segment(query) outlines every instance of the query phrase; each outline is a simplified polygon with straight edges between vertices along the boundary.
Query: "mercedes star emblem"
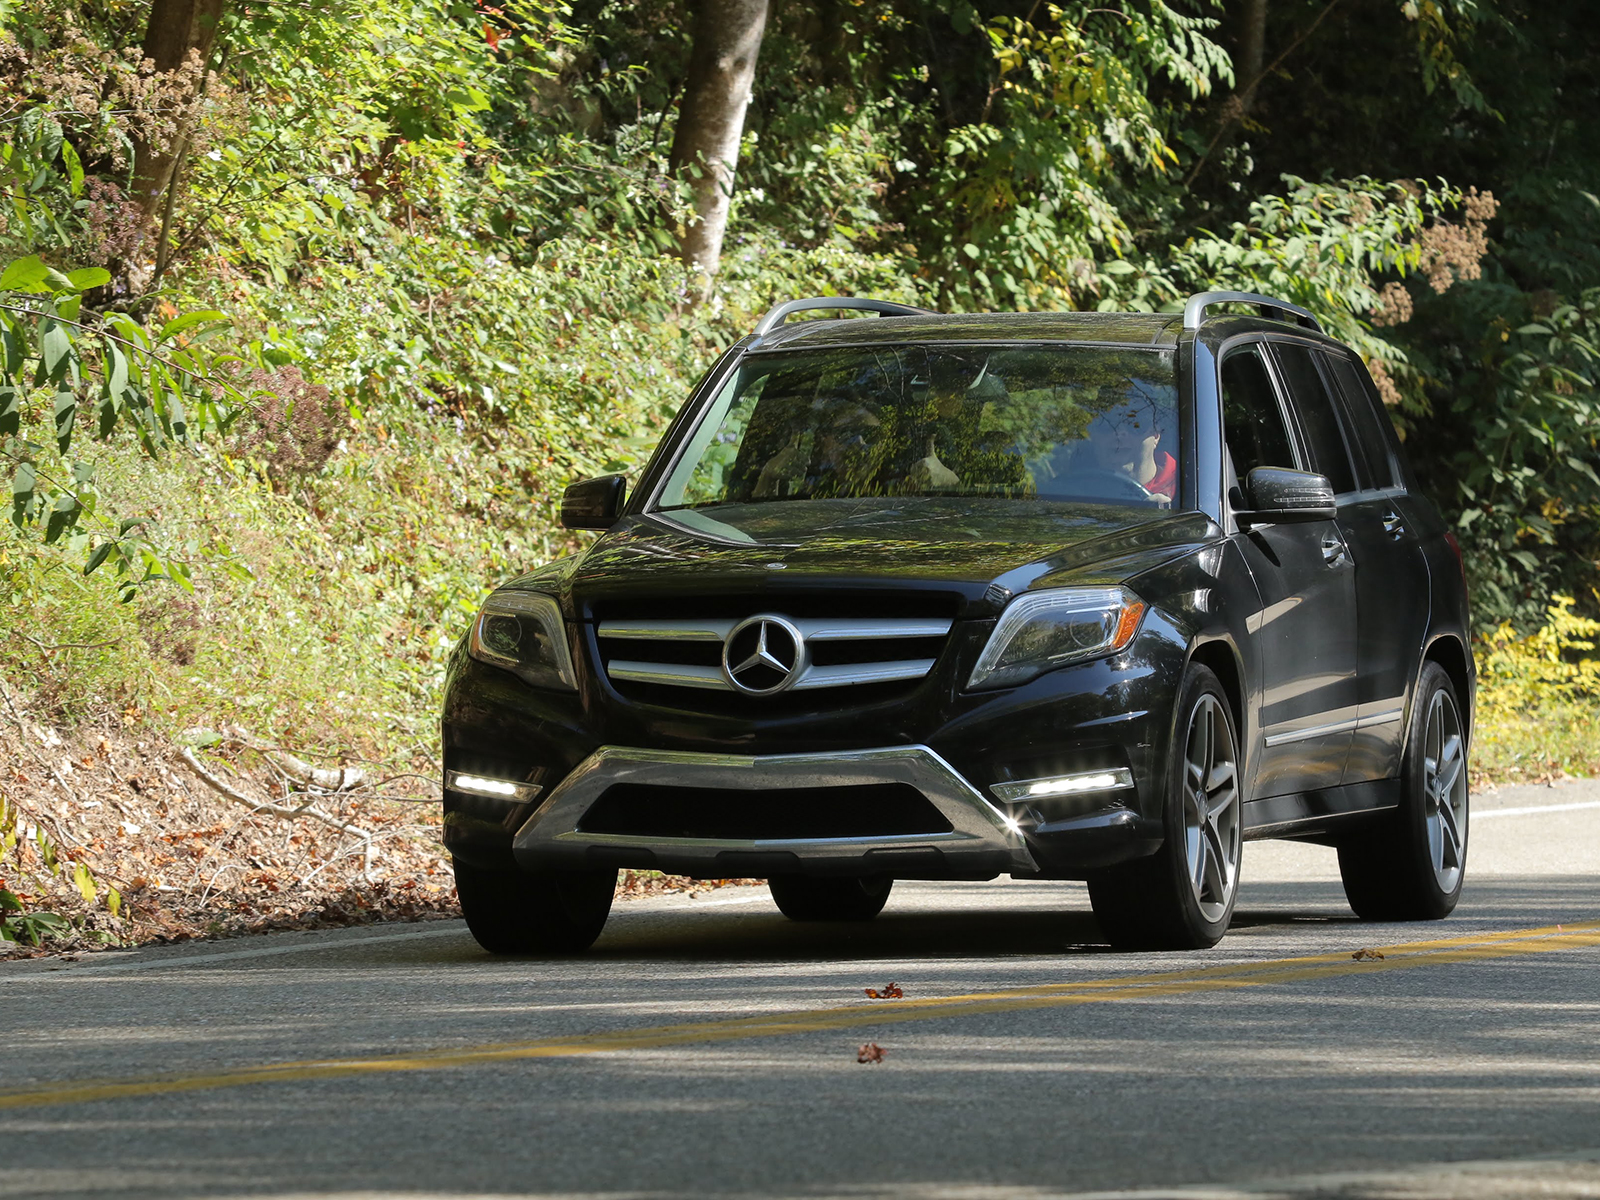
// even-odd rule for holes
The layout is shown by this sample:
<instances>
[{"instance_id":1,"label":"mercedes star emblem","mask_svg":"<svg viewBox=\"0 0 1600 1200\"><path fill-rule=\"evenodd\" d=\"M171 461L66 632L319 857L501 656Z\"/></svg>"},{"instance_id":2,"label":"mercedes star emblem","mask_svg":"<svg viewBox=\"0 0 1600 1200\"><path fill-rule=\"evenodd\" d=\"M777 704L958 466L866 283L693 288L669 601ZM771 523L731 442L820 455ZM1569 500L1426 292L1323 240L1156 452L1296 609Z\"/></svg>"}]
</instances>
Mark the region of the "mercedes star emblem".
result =
<instances>
[{"instance_id":1,"label":"mercedes star emblem","mask_svg":"<svg viewBox=\"0 0 1600 1200\"><path fill-rule=\"evenodd\" d=\"M806 669L808 657L802 633L791 620L774 614L758 614L742 621L732 629L725 640L722 655L722 673L735 689L747 695L762 696L779 693L793 685Z\"/></svg>"}]
</instances>

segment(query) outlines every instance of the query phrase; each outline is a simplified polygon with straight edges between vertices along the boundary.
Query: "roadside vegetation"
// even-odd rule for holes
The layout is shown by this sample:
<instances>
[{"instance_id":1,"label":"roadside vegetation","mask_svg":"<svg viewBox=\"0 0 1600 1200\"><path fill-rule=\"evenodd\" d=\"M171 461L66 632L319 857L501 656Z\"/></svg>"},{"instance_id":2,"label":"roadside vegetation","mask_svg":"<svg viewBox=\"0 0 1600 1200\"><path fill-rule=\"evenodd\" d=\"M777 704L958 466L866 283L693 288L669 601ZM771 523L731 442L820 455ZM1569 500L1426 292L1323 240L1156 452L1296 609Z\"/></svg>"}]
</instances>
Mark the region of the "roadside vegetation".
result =
<instances>
[{"instance_id":1,"label":"roadside vegetation","mask_svg":"<svg viewBox=\"0 0 1600 1200\"><path fill-rule=\"evenodd\" d=\"M0 8L0 471L12 494L0 552L0 932L19 947L449 912L451 891L434 842L437 696L444 660L488 586L580 544L553 521L560 490L576 477L638 467L695 378L779 298L860 292L945 309L1170 307L1207 285L1270 291L1306 305L1367 358L1427 488L1458 528L1481 631L1479 781L1545 779L1597 770L1600 509L1594 380L1600 273L1600 150L1577 116L1600 100L1600 38L1558 6L1475 0L1257 0L1038 5L866 0L775 7L744 0L728 30L701 29L695 3L178 0L42 0ZM696 64L733 36L757 49L748 110L712 90ZM326 786L294 768L361 771ZM633 877L633 891L686 884Z\"/></svg>"}]
</instances>

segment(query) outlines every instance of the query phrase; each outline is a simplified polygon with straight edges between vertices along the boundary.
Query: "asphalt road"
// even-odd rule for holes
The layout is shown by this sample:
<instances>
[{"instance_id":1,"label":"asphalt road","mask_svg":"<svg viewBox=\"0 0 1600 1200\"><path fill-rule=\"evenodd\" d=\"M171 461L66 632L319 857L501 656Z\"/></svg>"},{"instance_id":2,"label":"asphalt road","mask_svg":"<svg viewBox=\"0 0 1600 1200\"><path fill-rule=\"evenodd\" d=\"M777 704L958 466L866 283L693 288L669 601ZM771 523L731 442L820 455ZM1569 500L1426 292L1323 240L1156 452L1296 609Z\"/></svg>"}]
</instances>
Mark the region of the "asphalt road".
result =
<instances>
[{"instance_id":1,"label":"asphalt road","mask_svg":"<svg viewBox=\"0 0 1600 1200\"><path fill-rule=\"evenodd\" d=\"M459 923L386 926L0 964L0 1197L752 1196L1145 1197L1600 1197L1600 783L1505 790L1475 799L1467 892L1451 920L1423 925L1361 925L1343 903L1331 850L1279 843L1249 843L1235 929L1215 951L1173 955L1115 955L1103 947L1079 884L902 884L870 927L840 928L789 924L759 888L619 904L599 945L579 960L494 960L479 952ZM872 1002L862 991L894 981L905 998ZM864 1042L884 1048L881 1064L857 1063Z\"/></svg>"}]
</instances>

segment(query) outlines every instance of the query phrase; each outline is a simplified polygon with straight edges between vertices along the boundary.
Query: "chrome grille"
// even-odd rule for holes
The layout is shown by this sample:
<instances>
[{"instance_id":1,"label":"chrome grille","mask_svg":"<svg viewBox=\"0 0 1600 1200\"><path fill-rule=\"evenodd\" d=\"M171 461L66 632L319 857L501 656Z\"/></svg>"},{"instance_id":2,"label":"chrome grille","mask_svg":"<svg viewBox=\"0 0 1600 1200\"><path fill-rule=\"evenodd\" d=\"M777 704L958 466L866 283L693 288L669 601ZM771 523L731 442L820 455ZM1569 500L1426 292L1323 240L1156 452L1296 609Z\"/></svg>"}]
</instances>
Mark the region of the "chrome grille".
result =
<instances>
[{"instance_id":1,"label":"chrome grille","mask_svg":"<svg viewBox=\"0 0 1600 1200\"><path fill-rule=\"evenodd\" d=\"M916 680L925 677L935 666L937 649L931 643L948 636L953 622L946 618L917 618L782 617L800 633L804 648L804 665L786 690L804 690ZM605 652L607 672L611 680L736 692L721 667L722 648L740 622L732 618L602 620L595 629ZM866 661L811 661L814 648L826 660L834 650L845 651L839 657Z\"/></svg>"}]
</instances>

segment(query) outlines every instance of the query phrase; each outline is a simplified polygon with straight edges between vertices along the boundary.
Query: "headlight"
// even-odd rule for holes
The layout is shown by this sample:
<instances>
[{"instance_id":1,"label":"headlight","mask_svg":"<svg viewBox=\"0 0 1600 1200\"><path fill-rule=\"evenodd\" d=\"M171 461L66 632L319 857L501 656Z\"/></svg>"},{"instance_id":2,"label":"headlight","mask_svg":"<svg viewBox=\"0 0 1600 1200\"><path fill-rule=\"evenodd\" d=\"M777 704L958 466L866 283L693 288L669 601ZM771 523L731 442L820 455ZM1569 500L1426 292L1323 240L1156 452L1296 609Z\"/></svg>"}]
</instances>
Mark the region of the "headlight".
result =
<instances>
[{"instance_id":1,"label":"headlight","mask_svg":"<svg viewBox=\"0 0 1600 1200\"><path fill-rule=\"evenodd\" d=\"M564 690L576 690L575 677L560 607L552 597L522 591L498 591L486 599L471 628L468 653L477 660L512 671L532 686Z\"/></svg>"},{"instance_id":2,"label":"headlight","mask_svg":"<svg viewBox=\"0 0 1600 1200\"><path fill-rule=\"evenodd\" d=\"M1125 588L1070 588L1023 594L1004 611L967 683L969 688L995 688L1021 684L1053 668L1118 652L1132 640L1147 606Z\"/></svg>"}]
</instances>

